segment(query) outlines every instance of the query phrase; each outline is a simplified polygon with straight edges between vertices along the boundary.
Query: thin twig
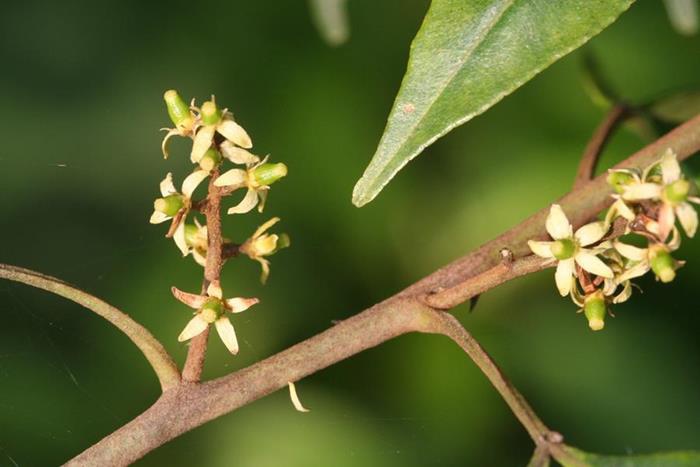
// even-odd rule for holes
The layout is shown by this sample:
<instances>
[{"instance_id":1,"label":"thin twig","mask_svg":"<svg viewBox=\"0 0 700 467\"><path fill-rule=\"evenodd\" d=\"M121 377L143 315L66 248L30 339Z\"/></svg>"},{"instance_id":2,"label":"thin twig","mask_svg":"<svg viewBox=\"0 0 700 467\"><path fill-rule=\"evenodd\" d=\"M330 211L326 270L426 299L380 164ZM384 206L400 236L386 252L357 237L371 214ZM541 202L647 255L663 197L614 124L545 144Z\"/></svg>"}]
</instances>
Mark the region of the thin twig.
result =
<instances>
[{"instance_id":1,"label":"thin twig","mask_svg":"<svg viewBox=\"0 0 700 467\"><path fill-rule=\"evenodd\" d=\"M555 262L532 255L515 260L511 263L503 262L475 276L467 278L463 281L452 286L426 295L424 299L429 306L442 310L448 310L486 291L512 279L547 268L554 267Z\"/></svg>"},{"instance_id":2,"label":"thin twig","mask_svg":"<svg viewBox=\"0 0 700 467\"><path fill-rule=\"evenodd\" d=\"M599 159L607 142L617 127L630 113L629 108L623 104L615 104L609 111L594 132L585 149L581 157L573 187L573 189L579 188L590 181L594 176Z\"/></svg>"},{"instance_id":3,"label":"thin twig","mask_svg":"<svg viewBox=\"0 0 700 467\"><path fill-rule=\"evenodd\" d=\"M123 312L94 296L56 278L26 269L8 265L0 264L0 278L19 282L51 292L79 304L101 316L114 325L130 338L142 352L153 368L160 382L162 390L165 391L177 385L180 381L180 375L176 365L161 343L146 329Z\"/></svg>"},{"instance_id":4,"label":"thin twig","mask_svg":"<svg viewBox=\"0 0 700 467\"><path fill-rule=\"evenodd\" d=\"M74 458L68 465L126 465L179 435L281 388L286 388L289 381L295 381L364 350L411 331L430 331L433 316L443 313L425 305L425 294L441 288L448 289L496 266L502 259L499 251L504 247L513 252L515 259L526 255L528 248L525 240L544 236L547 207L514 228L462 258L424 278L398 294L346 320L321 333L271 357L234 373L206 383L182 385L175 390L166 392L152 407L132 421ZM617 167L645 166L657 159L667 149L671 147L682 161L700 150L700 115L682 125L621 163ZM575 225L579 225L611 204L604 175L563 197L559 202ZM558 444L551 444L551 453L561 451ZM534 429L538 426L535 422L527 421Z\"/></svg>"},{"instance_id":5,"label":"thin twig","mask_svg":"<svg viewBox=\"0 0 700 467\"><path fill-rule=\"evenodd\" d=\"M222 197L220 188L213 184L219 174L218 168L212 172L209 183L207 201L202 208L206 218L208 243L202 290L204 294L210 282L219 282L224 260L222 255L223 241L220 210ZM187 357L182 374L183 381L196 382L200 381L206 355L209 332L209 327L205 331L194 337L191 341Z\"/></svg>"},{"instance_id":6,"label":"thin twig","mask_svg":"<svg viewBox=\"0 0 700 467\"><path fill-rule=\"evenodd\" d=\"M511 384L488 354L454 316L443 312L436 315L431 324L433 325L432 331L447 336L460 346L476 364L502 396L520 422L526 429L536 445L546 445L552 437L560 438L560 436L552 436L552 433L539 418L515 387Z\"/></svg>"}]
</instances>

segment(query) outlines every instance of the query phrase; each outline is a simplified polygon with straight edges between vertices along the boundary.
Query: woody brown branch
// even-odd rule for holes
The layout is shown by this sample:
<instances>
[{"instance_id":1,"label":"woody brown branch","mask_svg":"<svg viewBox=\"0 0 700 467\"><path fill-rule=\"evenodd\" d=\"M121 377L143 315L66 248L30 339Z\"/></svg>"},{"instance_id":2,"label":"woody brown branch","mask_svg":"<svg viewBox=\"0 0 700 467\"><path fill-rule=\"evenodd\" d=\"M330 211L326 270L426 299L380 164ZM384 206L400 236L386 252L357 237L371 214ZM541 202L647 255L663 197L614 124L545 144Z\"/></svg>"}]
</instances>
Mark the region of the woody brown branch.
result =
<instances>
[{"instance_id":1,"label":"woody brown branch","mask_svg":"<svg viewBox=\"0 0 700 467\"><path fill-rule=\"evenodd\" d=\"M426 297L459 292L462 297L472 296L496 286L513 277L518 264L532 266L532 272L539 269L528 261L527 239L545 238L545 220L549 207L545 207L533 216L472 252L422 279L395 295L313 337L262 361L229 375L201 384L185 383L165 393L152 407L131 422L94 445L70 461L67 465L127 465L166 442L200 425L286 386L289 381L296 381L364 350L408 332L435 332L435 323L445 314L426 304ZM668 148L673 149L682 161L700 150L700 116L697 116L625 160L616 167L641 167L652 163ZM604 176L599 176L558 200L574 226L579 226L609 206L611 193ZM500 252L505 247L513 253L514 261L511 268L492 271L502 260Z\"/></svg>"}]
</instances>

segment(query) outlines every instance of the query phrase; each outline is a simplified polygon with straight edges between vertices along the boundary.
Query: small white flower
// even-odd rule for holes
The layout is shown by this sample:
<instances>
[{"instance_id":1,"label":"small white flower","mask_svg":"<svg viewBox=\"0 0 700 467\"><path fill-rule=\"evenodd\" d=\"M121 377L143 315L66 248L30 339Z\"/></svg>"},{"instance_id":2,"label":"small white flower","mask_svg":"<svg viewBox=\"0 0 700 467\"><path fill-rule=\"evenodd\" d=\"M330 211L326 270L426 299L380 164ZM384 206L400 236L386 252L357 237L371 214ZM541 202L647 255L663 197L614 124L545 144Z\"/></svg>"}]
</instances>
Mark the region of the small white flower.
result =
<instances>
[{"instance_id":1,"label":"small white flower","mask_svg":"<svg viewBox=\"0 0 700 467\"><path fill-rule=\"evenodd\" d=\"M177 192L172 180L172 174L168 173L164 179L160 182L160 192L163 197L155 200L154 205L154 211L150 219L150 223L157 224L173 219L169 233L175 237L176 244L184 256L188 255L189 250L184 240L184 221L192 206L192 194L200 183L208 176L208 172L203 170L197 170L185 178L182 187L182 193Z\"/></svg>"},{"instance_id":2,"label":"small white flower","mask_svg":"<svg viewBox=\"0 0 700 467\"><path fill-rule=\"evenodd\" d=\"M206 259L208 247L208 236L207 225L203 226L194 218L194 225L182 223L178 227L173 237L175 242L183 253L183 257L191 253L196 262L204 268L206 265Z\"/></svg>"},{"instance_id":3,"label":"small white flower","mask_svg":"<svg viewBox=\"0 0 700 467\"><path fill-rule=\"evenodd\" d=\"M256 298L233 298L224 300L221 288L218 283L212 282L207 289L207 295L199 295L184 292L172 286L172 293L179 301L196 310L195 316L191 319L178 337L179 342L188 340L202 333L207 327L213 323L222 341L230 352L234 355L238 353L239 347L235 331L225 312L238 313L246 310L260 301Z\"/></svg>"},{"instance_id":4,"label":"small white flower","mask_svg":"<svg viewBox=\"0 0 700 467\"><path fill-rule=\"evenodd\" d=\"M201 107L199 117L200 123L197 128L191 153L191 159L193 163L198 163L212 144L216 133L218 133L232 143L239 147L248 149L252 147L252 142L246 131L234 121L233 114L224 109L223 111L218 110L214 101L204 102Z\"/></svg>"},{"instance_id":5,"label":"small white flower","mask_svg":"<svg viewBox=\"0 0 700 467\"><path fill-rule=\"evenodd\" d=\"M178 136L189 137L193 135L196 125L196 117L189 106L184 101L175 90L169 90L164 93L164 99L171 119L175 125L175 128L164 128L160 130L168 132L164 138L161 145L163 155L166 160L168 156L167 143L172 136Z\"/></svg>"},{"instance_id":6,"label":"small white flower","mask_svg":"<svg viewBox=\"0 0 700 467\"><path fill-rule=\"evenodd\" d=\"M665 152L660 161L649 166L641 177L636 177L634 182L623 188L622 199L629 201L658 200L661 204L658 215L659 233L659 238L663 243L671 232L677 217L686 233L691 238L695 235L698 225L698 214L689 202L700 204L700 198L689 195L691 185L689 181L684 178L675 153L670 149ZM656 172L660 171L660 175Z\"/></svg>"},{"instance_id":7,"label":"small white flower","mask_svg":"<svg viewBox=\"0 0 700 467\"><path fill-rule=\"evenodd\" d=\"M546 230L554 241L529 241L528 244L533 253L543 258L559 260L555 275L557 287L561 295L565 296L569 294L573 285L573 277L576 273L574 265L578 264L583 270L604 278L614 278L613 270L597 257L604 249L589 249L583 248L600 241L609 229L608 225L603 221L594 222L583 226L574 233L571 225L561 207L555 203L551 208L546 221Z\"/></svg>"},{"instance_id":8,"label":"small white flower","mask_svg":"<svg viewBox=\"0 0 700 467\"><path fill-rule=\"evenodd\" d=\"M232 169L222 174L214 181L214 185L221 187L226 187L232 191L242 188L248 188L245 197L235 206L227 210L228 214L240 214L250 212L257 204L259 213L263 211L267 195L270 185L287 174L287 166L282 163L267 163L267 157L260 162L245 169Z\"/></svg>"},{"instance_id":9,"label":"small white flower","mask_svg":"<svg viewBox=\"0 0 700 467\"><path fill-rule=\"evenodd\" d=\"M626 269L615 279L620 283L642 276L652 269L657 278L663 282L671 282L675 277L675 270L683 264L674 260L670 254L672 250L668 245L659 243L653 243L647 248L641 248L616 240L612 243L616 251L629 260Z\"/></svg>"},{"instance_id":10,"label":"small white flower","mask_svg":"<svg viewBox=\"0 0 700 467\"><path fill-rule=\"evenodd\" d=\"M278 217L274 217L259 227L250 238L245 241L239 248L239 251L261 264L262 271L260 280L264 285L270 273L270 262L265 257L274 254L281 248L289 246L289 238L285 235L279 236L276 234L267 234L266 231L280 220Z\"/></svg>"}]
</instances>

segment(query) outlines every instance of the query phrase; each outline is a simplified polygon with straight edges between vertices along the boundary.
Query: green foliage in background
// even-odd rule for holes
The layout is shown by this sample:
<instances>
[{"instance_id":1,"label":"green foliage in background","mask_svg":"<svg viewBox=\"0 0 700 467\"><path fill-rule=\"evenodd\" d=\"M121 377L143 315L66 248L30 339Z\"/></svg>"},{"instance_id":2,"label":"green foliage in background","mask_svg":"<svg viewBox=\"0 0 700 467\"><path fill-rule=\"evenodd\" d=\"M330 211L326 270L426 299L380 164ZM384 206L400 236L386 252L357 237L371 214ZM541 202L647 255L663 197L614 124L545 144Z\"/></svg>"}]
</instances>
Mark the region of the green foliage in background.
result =
<instances>
[{"instance_id":1,"label":"green foliage in background","mask_svg":"<svg viewBox=\"0 0 700 467\"><path fill-rule=\"evenodd\" d=\"M247 365L315 333L381 299L504 230L569 189L579 154L602 113L590 103L580 83L582 55L578 51L560 61L487 113L433 145L430 157L417 159L375 204L358 211L347 197L377 143L406 64L407 47L420 24L429 2L354 0L348 3L353 35L343 47L327 49L312 26L305 2L204 2L195 9L188 2L80 2L64 4L35 1L7 4L0 19L0 95L4 108L0 120L5 138L0 154L1 261L31 267L76 283L123 309L153 332L181 363L186 349L175 339L183 324L179 306L168 293L174 283L198 287L202 270L177 258L173 245L147 224L151 201L164 170L157 127L166 125L160 100L163 90L172 87L203 99L213 90L222 102L231 102L237 119L254 132L259 150L288 160L292 176L274 195L274 209L265 214L283 216L296 245L276 261L275 275L264 290L257 282L257 264L248 264L224 277L224 288L263 297L261 305L240 324L242 353L234 359L220 346L212 346L205 376L216 376ZM285 393L276 394L185 435L144 458L138 465L280 465L345 465L522 465L531 453L530 441L483 376L447 339L415 335L389 343L297 383L310 414L295 413ZM688 266L668 287L643 282L644 298L624 305L602 334L589 333L567 303L558 298L547 273L521 279L485 295L472 315L464 307L455 311L552 427L568 435L566 442L594 451L620 454L700 448L697 286L700 269ZM143 411L157 395L157 383L140 355L123 336L75 305L15 284L2 283L0 346L0 465L57 465ZM644 102L663 90L698 85L700 39L681 37L670 28L661 1L641 0L589 45L615 88L633 102ZM603 161L605 167L645 144L627 131L614 140ZM225 221L241 241L266 215L244 221ZM679 256L700 259L699 242L687 242ZM182 170L188 163L171 157L167 170ZM186 152L184 144L170 150Z\"/></svg>"}]
</instances>

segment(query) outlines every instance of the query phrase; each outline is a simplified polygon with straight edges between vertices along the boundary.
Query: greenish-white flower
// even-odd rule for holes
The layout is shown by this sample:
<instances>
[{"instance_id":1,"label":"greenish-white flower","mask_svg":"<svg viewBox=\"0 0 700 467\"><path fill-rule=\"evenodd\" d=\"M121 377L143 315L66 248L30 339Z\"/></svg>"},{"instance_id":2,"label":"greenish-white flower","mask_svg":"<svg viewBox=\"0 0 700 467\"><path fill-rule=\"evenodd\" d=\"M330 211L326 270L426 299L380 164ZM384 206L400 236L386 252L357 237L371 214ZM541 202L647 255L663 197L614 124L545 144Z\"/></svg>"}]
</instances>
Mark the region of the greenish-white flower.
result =
<instances>
[{"instance_id":1,"label":"greenish-white flower","mask_svg":"<svg viewBox=\"0 0 700 467\"><path fill-rule=\"evenodd\" d=\"M194 133L197 120L196 115L191 111L191 106L187 105L175 90L169 90L164 93L164 98L170 118L175 125L175 128L163 128L167 133L163 140L161 145L164 158L168 157L167 143L172 136L176 136L191 137Z\"/></svg>"},{"instance_id":2,"label":"greenish-white flower","mask_svg":"<svg viewBox=\"0 0 700 467\"><path fill-rule=\"evenodd\" d=\"M212 145L214 138L217 133L221 135L236 146L247 149L252 147L252 142L246 131L237 123L233 120L233 114L227 111L227 109L219 110L213 100L203 103L199 111L199 121L194 138L191 154L191 159L193 163L198 163Z\"/></svg>"},{"instance_id":3,"label":"greenish-white flower","mask_svg":"<svg viewBox=\"0 0 700 467\"><path fill-rule=\"evenodd\" d=\"M274 217L263 224L256 230L252 236L248 239L239 247L239 251L254 260L260 263L262 270L260 281L265 284L270 272L270 262L265 257L272 255L282 248L289 246L289 237L285 234L278 235L265 233L266 231L280 220L278 217Z\"/></svg>"},{"instance_id":4,"label":"greenish-white flower","mask_svg":"<svg viewBox=\"0 0 700 467\"><path fill-rule=\"evenodd\" d=\"M690 196L691 184L683 175L675 153L670 149L665 152L660 161L649 166L641 176L634 177L634 182L624 186L621 194L622 200L634 202L649 200L660 201L660 206L658 215L659 233L659 239L664 243L674 227L677 218L688 236L693 237L697 231L698 223L698 214L690 203L700 204L700 198Z\"/></svg>"},{"instance_id":5,"label":"greenish-white flower","mask_svg":"<svg viewBox=\"0 0 700 467\"><path fill-rule=\"evenodd\" d=\"M200 183L208 176L208 172L203 170L197 170L186 177L183 183L181 193L176 190L172 180L172 174L168 173L164 179L160 182L160 190L162 197L154 200L154 211L150 219L150 223L154 224L158 224L172 219L172 224L170 230L178 247L185 256L189 251L184 241L184 221L192 206L192 194Z\"/></svg>"},{"instance_id":6,"label":"greenish-white flower","mask_svg":"<svg viewBox=\"0 0 700 467\"><path fill-rule=\"evenodd\" d=\"M597 256L605 249L595 249L584 248L594 244L602 239L609 229L609 225L602 221L592 222L581 227L574 233L573 228L559 204L553 204L546 220L546 230L554 241L536 241L530 240L528 244L533 253L543 258L558 260L555 276L556 285L561 295L565 296L569 294L573 285L573 278L576 273L576 263L585 271L604 278L614 278L613 270Z\"/></svg>"},{"instance_id":7,"label":"greenish-white flower","mask_svg":"<svg viewBox=\"0 0 700 467\"><path fill-rule=\"evenodd\" d=\"M171 292L179 301L196 310L194 317L190 320L177 339L181 342L186 341L200 334L213 323L222 341L230 352L235 355L239 350L238 340L233 326L226 313L239 313L246 310L260 301L256 298L239 298L223 299L223 294L220 285L213 281L207 289L207 295L190 294L173 287Z\"/></svg>"},{"instance_id":8,"label":"greenish-white flower","mask_svg":"<svg viewBox=\"0 0 700 467\"><path fill-rule=\"evenodd\" d=\"M221 187L225 187L232 191L242 188L247 188L247 192L243 199L235 206L227 210L228 214L238 214L250 212L257 204L259 213L263 211L268 191L272 183L287 175L288 170L286 165L282 163L267 163L267 157L264 160L246 169L232 169L222 174L214 181L214 185Z\"/></svg>"},{"instance_id":9,"label":"greenish-white flower","mask_svg":"<svg viewBox=\"0 0 700 467\"><path fill-rule=\"evenodd\" d=\"M194 219L194 225L190 224L182 223L182 228L177 229L174 236L174 240L185 256L191 253L196 262L204 268L206 265L206 259L208 248L208 233L206 225L202 226L197 219Z\"/></svg>"},{"instance_id":10,"label":"greenish-white flower","mask_svg":"<svg viewBox=\"0 0 700 467\"><path fill-rule=\"evenodd\" d=\"M671 255L672 248L668 244L658 243L652 243L646 248L641 248L616 240L612 243L616 251L629 260L629 263L624 272L617 277L618 282L628 281L635 278L642 276L651 270L655 273L657 279L665 283L671 282L676 276L676 271L683 263L675 260Z\"/></svg>"}]
</instances>

